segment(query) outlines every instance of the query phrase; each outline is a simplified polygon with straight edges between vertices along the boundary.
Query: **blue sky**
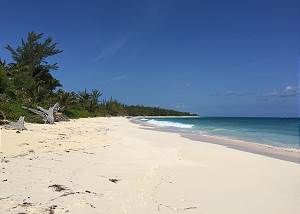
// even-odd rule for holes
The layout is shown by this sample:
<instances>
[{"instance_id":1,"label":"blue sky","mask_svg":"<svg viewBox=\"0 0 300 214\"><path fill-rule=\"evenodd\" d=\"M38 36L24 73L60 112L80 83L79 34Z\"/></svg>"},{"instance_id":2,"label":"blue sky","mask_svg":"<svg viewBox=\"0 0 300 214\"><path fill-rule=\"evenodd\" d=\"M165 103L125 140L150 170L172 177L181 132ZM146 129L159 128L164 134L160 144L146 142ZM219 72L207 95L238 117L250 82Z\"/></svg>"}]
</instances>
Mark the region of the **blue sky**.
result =
<instances>
[{"instance_id":1,"label":"blue sky","mask_svg":"<svg viewBox=\"0 0 300 214\"><path fill-rule=\"evenodd\" d=\"M4 47L7 43L16 46L28 31L42 32L54 38L64 52L52 60L59 63L60 69L54 72L54 76L60 79L66 90L78 90L98 88L108 97L112 96L125 103L158 106L193 112L209 116L297 116L299 108L299 42L300 2L296 0L267 1L263 0L242 1L150 0L93 0L77 1L55 0L49 1L27 0L1 0L0 57L10 60Z\"/></svg>"}]
</instances>

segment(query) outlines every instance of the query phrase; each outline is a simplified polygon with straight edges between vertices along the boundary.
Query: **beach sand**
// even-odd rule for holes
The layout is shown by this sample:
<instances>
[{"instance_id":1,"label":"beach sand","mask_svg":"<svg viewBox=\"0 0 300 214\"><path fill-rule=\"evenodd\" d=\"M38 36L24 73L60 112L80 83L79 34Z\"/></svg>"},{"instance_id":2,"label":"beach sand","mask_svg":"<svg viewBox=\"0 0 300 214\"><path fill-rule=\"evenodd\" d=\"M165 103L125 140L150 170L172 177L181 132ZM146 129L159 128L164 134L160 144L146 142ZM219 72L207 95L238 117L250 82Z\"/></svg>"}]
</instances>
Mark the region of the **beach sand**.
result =
<instances>
[{"instance_id":1,"label":"beach sand","mask_svg":"<svg viewBox=\"0 0 300 214\"><path fill-rule=\"evenodd\" d=\"M220 145L196 141L185 138L176 133L171 133L153 130L131 122L125 118L90 118L58 123L54 125L34 124L26 124L28 130L20 133L10 130L1 130L0 155L0 213L81 213L113 213L117 214L124 213L150 214L155 213L238 214L293 214L300 213L300 164L252 153L237 150Z\"/></svg>"}]
</instances>

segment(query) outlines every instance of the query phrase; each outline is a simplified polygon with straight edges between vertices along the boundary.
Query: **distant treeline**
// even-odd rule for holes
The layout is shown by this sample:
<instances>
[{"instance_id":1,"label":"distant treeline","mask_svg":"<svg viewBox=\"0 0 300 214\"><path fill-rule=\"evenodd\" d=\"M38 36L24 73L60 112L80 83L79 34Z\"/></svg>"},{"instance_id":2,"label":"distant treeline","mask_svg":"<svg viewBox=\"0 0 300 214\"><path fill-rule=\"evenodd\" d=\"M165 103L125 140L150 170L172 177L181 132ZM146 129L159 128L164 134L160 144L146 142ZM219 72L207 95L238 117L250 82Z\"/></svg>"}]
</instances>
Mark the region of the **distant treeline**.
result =
<instances>
[{"instance_id":1,"label":"distant treeline","mask_svg":"<svg viewBox=\"0 0 300 214\"><path fill-rule=\"evenodd\" d=\"M193 114L186 112L181 112L173 110L160 108L158 107L148 107L137 105L125 105L124 107L126 111L129 116L195 116L198 114Z\"/></svg>"},{"instance_id":2,"label":"distant treeline","mask_svg":"<svg viewBox=\"0 0 300 214\"><path fill-rule=\"evenodd\" d=\"M8 64L4 59L0 59L0 119L5 118L9 120L15 120L22 115L26 117L27 121L34 122L41 122L40 118L23 109L22 106L32 107L41 106L47 108L57 102L60 104L62 112L71 118L91 117L102 116L189 116L194 114L155 107L149 107L129 105L125 105L114 99L106 100L101 99L102 93L98 90L74 92L70 92L63 90L60 81L53 77L52 72L58 69L57 63L51 63L47 61L49 57L56 55L63 52L57 48L57 44L51 38L43 39L43 34L38 34L34 32L30 32L25 40L22 39L21 43L16 49L7 44L6 49L10 52L13 62Z\"/></svg>"}]
</instances>

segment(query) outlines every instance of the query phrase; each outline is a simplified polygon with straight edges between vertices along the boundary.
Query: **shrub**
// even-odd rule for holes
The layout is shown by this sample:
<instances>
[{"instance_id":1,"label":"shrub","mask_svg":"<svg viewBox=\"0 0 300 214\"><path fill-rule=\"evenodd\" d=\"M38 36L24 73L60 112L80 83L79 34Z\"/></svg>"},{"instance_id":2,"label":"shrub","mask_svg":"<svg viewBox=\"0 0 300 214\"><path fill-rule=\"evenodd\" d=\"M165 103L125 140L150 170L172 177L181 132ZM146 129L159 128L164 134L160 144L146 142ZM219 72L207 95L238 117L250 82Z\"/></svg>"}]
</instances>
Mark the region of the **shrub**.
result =
<instances>
[{"instance_id":1,"label":"shrub","mask_svg":"<svg viewBox=\"0 0 300 214\"><path fill-rule=\"evenodd\" d=\"M21 104L12 102L1 102L0 105L0 110L4 113L7 120L15 121L19 119L20 116L25 116L25 120L26 122L37 123L43 123L43 122L42 118L38 115L31 113L27 110L23 109Z\"/></svg>"},{"instance_id":2,"label":"shrub","mask_svg":"<svg viewBox=\"0 0 300 214\"><path fill-rule=\"evenodd\" d=\"M94 115L88 111L87 110L82 108L77 108L79 109L66 109L64 112L64 114L68 116L69 118L73 119L84 118L91 117Z\"/></svg>"}]
</instances>

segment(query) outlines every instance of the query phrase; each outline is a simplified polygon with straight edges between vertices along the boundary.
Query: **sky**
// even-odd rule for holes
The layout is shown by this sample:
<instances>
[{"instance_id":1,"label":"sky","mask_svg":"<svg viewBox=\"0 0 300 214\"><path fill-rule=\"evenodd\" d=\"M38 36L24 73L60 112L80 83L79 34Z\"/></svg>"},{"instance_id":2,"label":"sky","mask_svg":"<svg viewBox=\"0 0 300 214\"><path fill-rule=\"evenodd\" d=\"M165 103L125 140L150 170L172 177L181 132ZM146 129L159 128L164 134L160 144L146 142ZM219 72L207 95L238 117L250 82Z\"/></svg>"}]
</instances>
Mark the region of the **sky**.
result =
<instances>
[{"instance_id":1,"label":"sky","mask_svg":"<svg viewBox=\"0 0 300 214\"><path fill-rule=\"evenodd\" d=\"M127 104L141 104L169 108L197 113L202 116L266 116L293 117L299 115L299 94L300 0L253 0L249 1L175 0L55 0L48 1L38 0L2 0L0 18L1 22L0 33L0 57L10 62L10 57L4 47L8 44L16 47L29 31L44 33L46 37L52 37L60 49L65 50L60 55L53 57L50 61L59 62L59 69L52 74L60 80L66 90L76 91L95 88L101 90L107 98L111 96Z\"/></svg>"}]
</instances>

